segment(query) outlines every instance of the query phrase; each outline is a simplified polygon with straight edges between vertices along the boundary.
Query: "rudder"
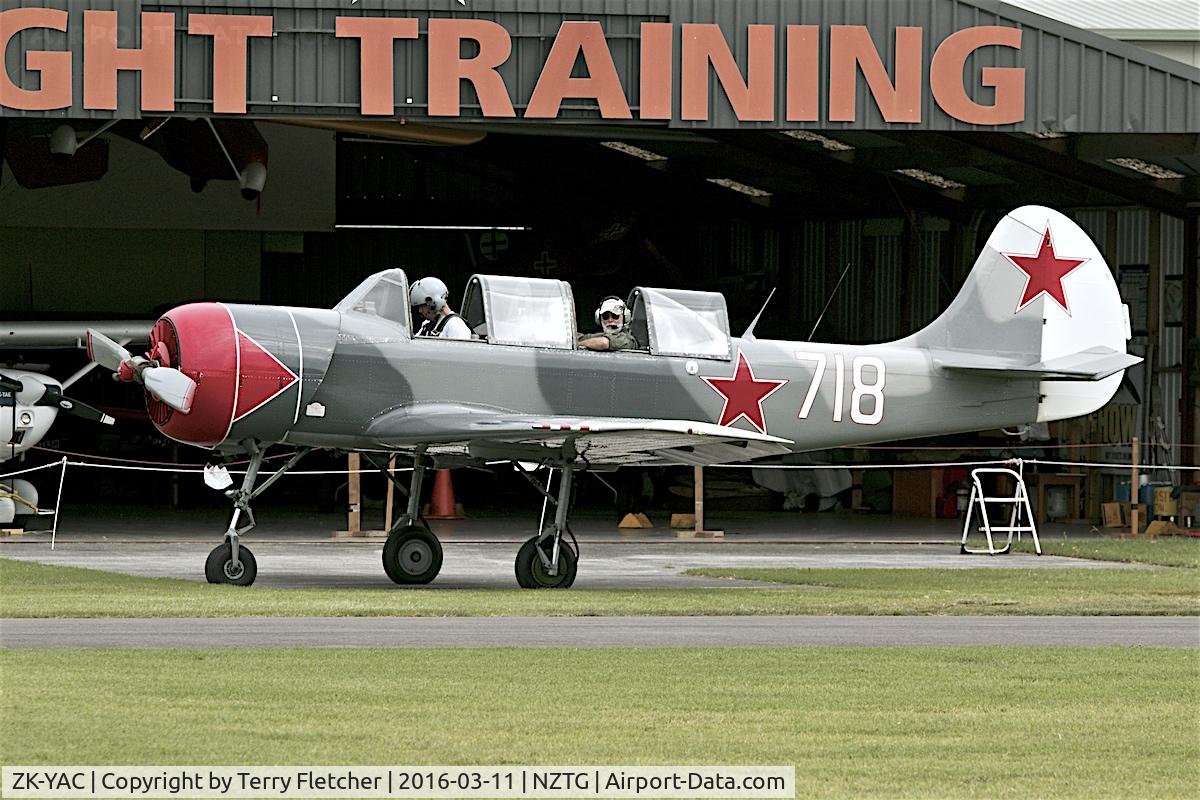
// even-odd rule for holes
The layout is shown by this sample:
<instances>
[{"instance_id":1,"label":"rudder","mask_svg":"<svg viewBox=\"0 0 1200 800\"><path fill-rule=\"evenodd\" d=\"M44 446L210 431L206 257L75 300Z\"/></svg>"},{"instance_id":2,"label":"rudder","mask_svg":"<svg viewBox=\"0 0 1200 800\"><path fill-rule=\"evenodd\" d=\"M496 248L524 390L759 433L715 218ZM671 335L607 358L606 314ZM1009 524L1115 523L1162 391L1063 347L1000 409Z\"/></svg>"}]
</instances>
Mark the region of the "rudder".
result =
<instances>
[{"instance_id":1,"label":"rudder","mask_svg":"<svg viewBox=\"0 0 1200 800\"><path fill-rule=\"evenodd\" d=\"M1106 404L1118 389L1124 369L1140 360L1125 353L1130 334L1128 314L1112 274L1097 246L1074 221L1050 208L1026 205L1007 214L993 231L956 298L938 319L903 342L931 350L938 366L991 373L999 377L1041 378L1039 391L1042 396L1036 421L1063 419L1088 414Z\"/></svg>"}]
</instances>

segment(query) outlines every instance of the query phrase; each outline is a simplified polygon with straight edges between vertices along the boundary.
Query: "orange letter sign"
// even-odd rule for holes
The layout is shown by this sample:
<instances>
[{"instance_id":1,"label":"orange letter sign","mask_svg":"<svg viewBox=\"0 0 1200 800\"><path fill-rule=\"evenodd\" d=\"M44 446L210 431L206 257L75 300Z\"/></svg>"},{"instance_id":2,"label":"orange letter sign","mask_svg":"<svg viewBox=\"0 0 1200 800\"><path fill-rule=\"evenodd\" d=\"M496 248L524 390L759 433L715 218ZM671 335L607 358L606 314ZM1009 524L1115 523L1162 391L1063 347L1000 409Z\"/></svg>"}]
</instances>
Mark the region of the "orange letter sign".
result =
<instances>
[{"instance_id":1,"label":"orange letter sign","mask_svg":"<svg viewBox=\"0 0 1200 800\"><path fill-rule=\"evenodd\" d=\"M117 110L117 73L120 69L141 72L141 109L145 111L174 111L175 17L173 13L144 12L141 16L141 49L118 47L117 11L84 11L84 107L88 109Z\"/></svg>"},{"instance_id":2,"label":"orange letter sign","mask_svg":"<svg viewBox=\"0 0 1200 800\"><path fill-rule=\"evenodd\" d=\"M572 22L563 22L525 112L526 118L553 118L558 115L562 100L567 97L596 98L603 118L631 119L632 116L600 23L592 21ZM582 53L589 78L570 78L577 56Z\"/></svg>"},{"instance_id":3,"label":"orange letter sign","mask_svg":"<svg viewBox=\"0 0 1200 800\"><path fill-rule=\"evenodd\" d=\"M59 10L34 8L15 8L0 12L0 105L13 109L35 111L66 108L72 106L72 53L65 51L31 51L26 53L26 69L40 73L41 88L37 90L22 89L10 79L4 63L4 55L11 40L24 29L45 28L66 32L68 24L68 12Z\"/></svg>"},{"instance_id":4,"label":"orange letter sign","mask_svg":"<svg viewBox=\"0 0 1200 800\"><path fill-rule=\"evenodd\" d=\"M890 123L905 122L921 122L921 104L922 29L915 27L897 27L896 32L895 59L895 87L891 83L866 26L835 25L830 28L829 83L829 121L854 121L856 117L857 68L861 67L864 77L885 121Z\"/></svg>"},{"instance_id":5,"label":"orange letter sign","mask_svg":"<svg viewBox=\"0 0 1200 800\"><path fill-rule=\"evenodd\" d=\"M431 18L429 22L429 48L428 73L429 115L457 117L460 113L460 89L462 80L470 81L479 100L482 113L485 117L514 117L515 113L504 82L496 68L506 62L511 52L511 39L507 31L496 23L484 20ZM464 37L478 42L479 52L474 58L462 59L461 44Z\"/></svg>"},{"instance_id":6,"label":"orange letter sign","mask_svg":"<svg viewBox=\"0 0 1200 800\"><path fill-rule=\"evenodd\" d=\"M273 17L267 16L190 14L189 21L189 34L213 36L213 110L217 113L245 113L247 88L247 42L250 37L271 37L273 32Z\"/></svg>"},{"instance_id":7,"label":"orange letter sign","mask_svg":"<svg viewBox=\"0 0 1200 800\"><path fill-rule=\"evenodd\" d=\"M394 41L398 39L414 39L418 37L418 21L414 18L337 17L336 21L335 34L338 38L359 38L361 42L361 112L366 115L393 115L395 111L394 92Z\"/></svg>"},{"instance_id":8,"label":"orange letter sign","mask_svg":"<svg viewBox=\"0 0 1200 800\"><path fill-rule=\"evenodd\" d=\"M741 73L720 27L714 24L684 24L682 33L681 98L681 117L686 120L707 120L709 116L709 64L711 64L739 121L772 121L774 117L774 60L775 46L773 25L748 25L748 60L747 79L743 82Z\"/></svg>"},{"instance_id":9,"label":"orange letter sign","mask_svg":"<svg viewBox=\"0 0 1200 800\"><path fill-rule=\"evenodd\" d=\"M994 26L980 26L959 31L947 37L937 49L931 62L930 81L932 95L941 108L949 115L964 122L983 125L999 125L1020 122L1025 118L1024 100L1025 82L1025 68L984 67L982 71L982 85L995 87L995 102L991 107L975 103L966 93L963 80L963 69L967 58L975 50L986 45L1000 45L1020 50L1022 33L1018 28Z\"/></svg>"},{"instance_id":10,"label":"orange letter sign","mask_svg":"<svg viewBox=\"0 0 1200 800\"><path fill-rule=\"evenodd\" d=\"M818 121L819 114L819 27L814 25L788 25L786 29L786 57L787 61L786 78L786 120L790 122L799 121Z\"/></svg>"},{"instance_id":11,"label":"orange letter sign","mask_svg":"<svg viewBox=\"0 0 1200 800\"><path fill-rule=\"evenodd\" d=\"M671 120L672 116L672 70L673 44L671 23L641 23L639 102L639 119Z\"/></svg>"}]
</instances>

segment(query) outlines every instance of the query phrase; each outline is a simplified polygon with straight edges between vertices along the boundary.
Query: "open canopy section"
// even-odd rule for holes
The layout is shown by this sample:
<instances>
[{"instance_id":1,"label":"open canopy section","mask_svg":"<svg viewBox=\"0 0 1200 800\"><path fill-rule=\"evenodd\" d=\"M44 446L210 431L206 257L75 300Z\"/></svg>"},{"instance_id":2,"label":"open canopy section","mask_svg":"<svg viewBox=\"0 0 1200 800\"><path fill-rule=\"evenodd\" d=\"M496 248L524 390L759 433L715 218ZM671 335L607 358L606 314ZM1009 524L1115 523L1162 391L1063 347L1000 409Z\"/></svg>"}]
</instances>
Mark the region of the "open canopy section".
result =
<instances>
[{"instance_id":1,"label":"open canopy section","mask_svg":"<svg viewBox=\"0 0 1200 800\"><path fill-rule=\"evenodd\" d=\"M569 284L558 280L508 276L476 275L470 280L465 294L462 314L476 335L494 344L565 349L575 349L575 315L573 297Z\"/></svg>"},{"instance_id":2,"label":"open canopy section","mask_svg":"<svg viewBox=\"0 0 1200 800\"><path fill-rule=\"evenodd\" d=\"M632 309L631 320L635 336L640 341L648 341L651 354L661 355L731 360L731 347L727 307L723 295L713 292L637 287L632 294L630 305Z\"/></svg>"}]
</instances>

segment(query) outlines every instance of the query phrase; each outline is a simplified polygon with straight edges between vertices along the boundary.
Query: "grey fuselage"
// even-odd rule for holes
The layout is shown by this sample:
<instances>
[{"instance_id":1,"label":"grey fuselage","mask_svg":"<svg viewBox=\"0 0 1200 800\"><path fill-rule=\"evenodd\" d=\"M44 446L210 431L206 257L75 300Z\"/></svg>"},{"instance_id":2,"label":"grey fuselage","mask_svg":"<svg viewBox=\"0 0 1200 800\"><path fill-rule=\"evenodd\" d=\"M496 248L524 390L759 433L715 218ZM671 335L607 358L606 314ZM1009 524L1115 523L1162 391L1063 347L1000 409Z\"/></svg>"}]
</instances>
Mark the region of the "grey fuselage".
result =
<instances>
[{"instance_id":1,"label":"grey fuselage","mask_svg":"<svg viewBox=\"0 0 1200 800\"><path fill-rule=\"evenodd\" d=\"M1038 416L1039 381L970 376L937 367L928 349L900 344L860 346L733 338L730 360L660 356L641 351L601 352L512 346L473 341L412 338L400 326L368 315L323 310L227 305L237 327L303 379L231 425L220 448L232 448L245 439L336 449L401 450L469 434L465 420L486 419L489 414L591 419L630 418L721 423L790 440L795 452L985 429L1028 423ZM736 418L723 417L728 396L717 388L736 377L743 370L732 410L748 410ZM419 418L423 412L437 421L423 427ZM761 430L753 411L761 407ZM185 342L183 369L188 369Z\"/></svg>"}]
</instances>

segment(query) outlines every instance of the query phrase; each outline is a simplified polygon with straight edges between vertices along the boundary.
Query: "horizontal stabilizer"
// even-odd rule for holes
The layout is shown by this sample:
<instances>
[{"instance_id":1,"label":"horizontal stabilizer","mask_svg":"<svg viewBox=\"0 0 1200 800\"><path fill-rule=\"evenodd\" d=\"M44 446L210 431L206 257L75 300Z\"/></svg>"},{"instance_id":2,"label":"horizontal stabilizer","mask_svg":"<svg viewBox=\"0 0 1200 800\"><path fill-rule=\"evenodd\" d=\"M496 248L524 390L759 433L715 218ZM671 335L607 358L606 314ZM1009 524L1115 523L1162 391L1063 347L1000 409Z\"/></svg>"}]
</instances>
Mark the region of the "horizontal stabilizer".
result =
<instances>
[{"instance_id":1,"label":"horizontal stabilizer","mask_svg":"<svg viewBox=\"0 0 1200 800\"><path fill-rule=\"evenodd\" d=\"M1028 364L1016 358L957 351L932 351L933 365L946 369L1008 379L1018 378L1089 381L1098 381L1122 371L1141 362L1142 358L1103 347L1095 347L1069 355L1057 357L1044 362Z\"/></svg>"}]
</instances>

